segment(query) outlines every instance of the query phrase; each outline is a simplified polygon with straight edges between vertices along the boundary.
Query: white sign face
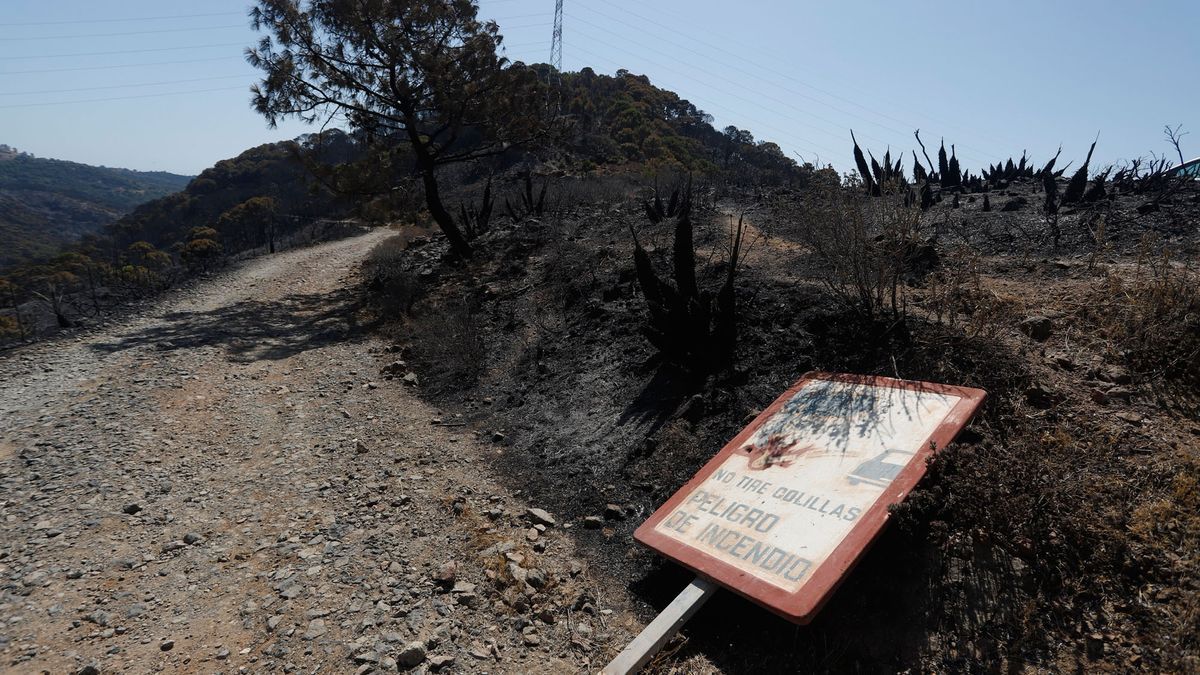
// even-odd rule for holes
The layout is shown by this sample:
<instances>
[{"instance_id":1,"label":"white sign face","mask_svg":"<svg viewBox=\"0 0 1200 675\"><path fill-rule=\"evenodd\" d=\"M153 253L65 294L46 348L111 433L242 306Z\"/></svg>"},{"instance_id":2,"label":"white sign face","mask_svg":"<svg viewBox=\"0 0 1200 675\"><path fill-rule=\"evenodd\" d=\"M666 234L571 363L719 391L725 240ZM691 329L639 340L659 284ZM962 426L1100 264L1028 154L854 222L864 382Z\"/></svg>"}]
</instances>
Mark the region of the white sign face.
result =
<instances>
[{"instance_id":1,"label":"white sign face","mask_svg":"<svg viewBox=\"0 0 1200 675\"><path fill-rule=\"evenodd\" d=\"M664 507L670 509L653 527L653 533L689 549L695 549L788 594L800 591L905 468L928 455L922 451L962 398L940 389L903 388L836 380L812 380L793 394L741 444L730 452L701 482L691 484Z\"/></svg>"}]
</instances>

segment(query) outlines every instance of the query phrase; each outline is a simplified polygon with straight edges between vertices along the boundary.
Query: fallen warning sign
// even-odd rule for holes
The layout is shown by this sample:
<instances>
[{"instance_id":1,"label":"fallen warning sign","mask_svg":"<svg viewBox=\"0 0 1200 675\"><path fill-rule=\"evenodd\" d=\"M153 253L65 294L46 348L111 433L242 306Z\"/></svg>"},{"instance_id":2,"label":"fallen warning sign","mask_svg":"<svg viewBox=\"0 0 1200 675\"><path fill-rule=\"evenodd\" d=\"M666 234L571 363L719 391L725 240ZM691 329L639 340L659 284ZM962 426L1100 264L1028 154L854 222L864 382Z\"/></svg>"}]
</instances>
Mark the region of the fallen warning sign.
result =
<instances>
[{"instance_id":1,"label":"fallen warning sign","mask_svg":"<svg viewBox=\"0 0 1200 675\"><path fill-rule=\"evenodd\" d=\"M796 622L807 623L886 522L888 507L902 500L924 474L926 460L933 451L949 443L966 424L986 395L981 390L876 377L823 374L808 374L786 392L725 447L637 530L634 538L666 556Z\"/></svg>"},{"instance_id":2,"label":"fallen warning sign","mask_svg":"<svg viewBox=\"0 0 1200 675\"><path fill-rule=\"evenodd\" d=\"M808 373L730 442L635 532L635 539L696 572L700 577L604 672L628 672L645 663L635 651L658 648L711 593L714 581L797 623L808 623L886 524L888 507L901 501L923 476L929 455L952 441L987 396L983 390L879 377Z\"/></svg>"}]
</instances>

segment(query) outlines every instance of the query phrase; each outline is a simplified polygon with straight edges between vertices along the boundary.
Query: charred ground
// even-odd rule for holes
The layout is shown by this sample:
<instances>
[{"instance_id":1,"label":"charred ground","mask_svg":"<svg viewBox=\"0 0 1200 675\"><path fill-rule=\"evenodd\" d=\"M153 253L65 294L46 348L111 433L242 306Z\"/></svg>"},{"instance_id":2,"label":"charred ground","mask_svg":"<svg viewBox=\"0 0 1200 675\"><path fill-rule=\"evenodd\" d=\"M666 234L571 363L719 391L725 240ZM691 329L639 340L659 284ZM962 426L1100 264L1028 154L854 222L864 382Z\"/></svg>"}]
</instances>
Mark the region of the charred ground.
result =
<instances>
[{"instance_id":1,"label":"charred ground","mask_svg":"<svg viewBox=\"0 0 1200 675\"><path fill-rule=\"evenodd\" d=\"M388 320L400 368L417 373L420 391L499 446L494 467L524 492L577 524L576 537L597 565L626 580L652 613L686 584L687 574L632 543L632 529L759 411L804 372L816 369L927 379L984 388L991 396L983 412L957 443L938 454L921 486L812 626L798 629L727 593L708 605L658 662L662 667L737 672L766 668L854 671L1023 669L1186 670L1197 666L1197 475L1194 381L1196 361L1194 271L1178 262L1196 258L1198 201L1192 186L1159 200L1130 192L1055 213L1057 247L1049 232L1043 183L1017 178L987 192L946 191L915 218L925 263L902 274L899 314L869 318L829 284L836 262L812 240L821 186L748 193L697 185L693 207L698 283L711 288L724 275L731 229L743 215L748 237L737 279L738 341L734 367L707 376L686 372L665 361L641 334L648 318L633 259L632 226L658 268L671 269L672 224L647 222L642 203L649 191L634 180L558 181L550 186L555 206L541 215L499 219L469 263L448 262L442 243L410 230L379 249L366 267L373 310ZM1165 350L1173 354L1170 365L1146 356Z\"/></svg>"}]
</instances>

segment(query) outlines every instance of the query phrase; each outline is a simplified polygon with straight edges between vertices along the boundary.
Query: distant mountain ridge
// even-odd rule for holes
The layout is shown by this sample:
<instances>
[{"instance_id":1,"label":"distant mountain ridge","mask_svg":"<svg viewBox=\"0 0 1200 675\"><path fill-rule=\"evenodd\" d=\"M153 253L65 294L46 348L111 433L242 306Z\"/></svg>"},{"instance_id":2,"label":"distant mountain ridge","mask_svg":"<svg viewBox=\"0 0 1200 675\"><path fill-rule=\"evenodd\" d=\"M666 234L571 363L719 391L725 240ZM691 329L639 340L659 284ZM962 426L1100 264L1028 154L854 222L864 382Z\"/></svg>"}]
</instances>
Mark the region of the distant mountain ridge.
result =
<instances>
[{"instance_id":1,"label":"distant mountain ridge","mask_svg":"<svg viewBox=\"0 0 1200 675\"><path fill-rule=\"evenodd\" d=\"M0 145L0 270L50 257L85 235L97 233L139 205L184 189L193 177L163 172L144 172L127 169L100 167L62 160L38 158L5 145Z\"/></svg>"}]
</instances>

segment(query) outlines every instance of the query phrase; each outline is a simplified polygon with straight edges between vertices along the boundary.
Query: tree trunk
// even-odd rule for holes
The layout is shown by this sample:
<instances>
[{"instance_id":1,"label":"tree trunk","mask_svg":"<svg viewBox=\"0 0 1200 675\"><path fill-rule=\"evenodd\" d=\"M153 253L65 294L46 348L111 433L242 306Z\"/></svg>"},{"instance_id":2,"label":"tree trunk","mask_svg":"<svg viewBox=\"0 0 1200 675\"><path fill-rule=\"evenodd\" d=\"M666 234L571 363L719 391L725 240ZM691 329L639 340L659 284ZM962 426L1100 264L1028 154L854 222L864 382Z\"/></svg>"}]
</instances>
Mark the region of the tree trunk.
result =
<instances>
[{"instance_id":1,"label":"tree trunk","mask_svg":"<svg viewBox=\"0 0 1200 675\"><path fill-rule=\"evenodd\" d=\"M472 254L471 246L455 222L452 216L445 208L441 200L433 165L422 169L422 176L427 206L432 217L449 240L453 252L464 258L469 258Z\"/></svg>"},{"instance_id":2,"label":"tree trunk","mask_svg":"<svg viewBox=\"0 0 1200 675\"><path fill-rule=\"evenodd\" d=\"M89 263L86 268L89 290L95 314L97 316L101 316L101 309L97 293L97 286L93 266Z\"/></svg>"},{"instance_id":3,"label":"tree trunk","mask_svg":"<svg viewBox=\"0 0 1200 675\"><path fill-rule=\"evenodd\" d=\"M417 118L411 110L406 110L406 131L422 177L427 206L432 217L449 241L453 252L463 258L471 258L472 248L464 235L442 203L436 177L436 162L419 134Z\"/></svg>"}]
</instances>

